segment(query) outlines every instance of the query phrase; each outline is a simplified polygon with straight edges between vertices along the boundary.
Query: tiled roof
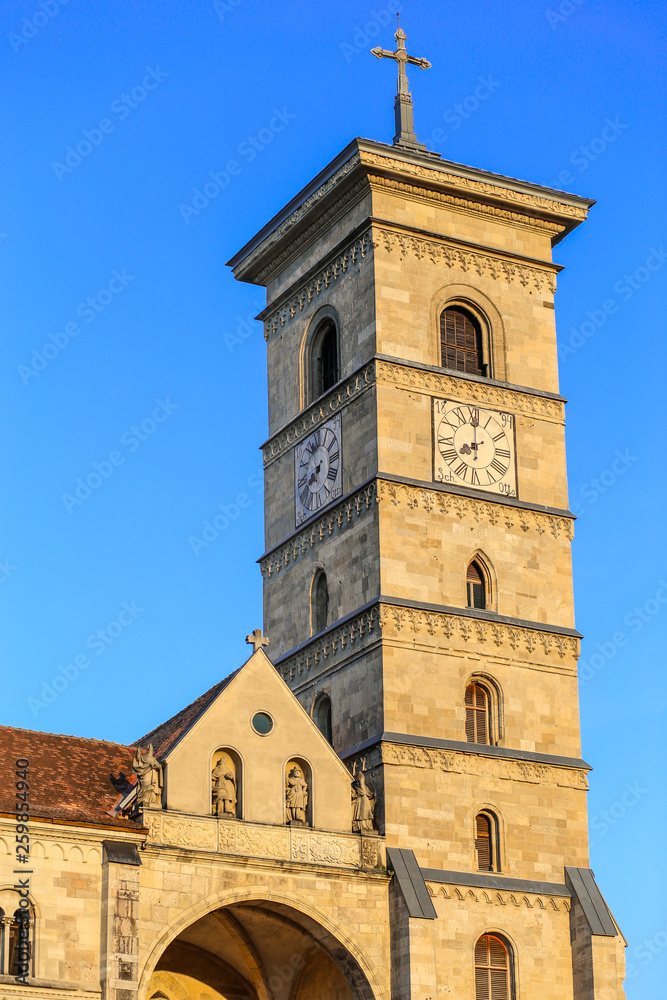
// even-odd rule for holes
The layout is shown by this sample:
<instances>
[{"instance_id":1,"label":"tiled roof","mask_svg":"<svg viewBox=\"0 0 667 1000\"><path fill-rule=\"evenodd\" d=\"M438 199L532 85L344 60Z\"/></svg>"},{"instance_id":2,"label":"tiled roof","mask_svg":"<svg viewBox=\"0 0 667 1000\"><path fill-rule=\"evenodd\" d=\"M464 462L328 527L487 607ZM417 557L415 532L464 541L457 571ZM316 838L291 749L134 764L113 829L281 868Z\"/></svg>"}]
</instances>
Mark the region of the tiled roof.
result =
<instances>
[{"instance_id":1,"label":"tiled roof","mask_svg":"<svg viewBox=\"0 0 667 1000\"><path fill-rule=\"evenodd\" d=\"M134 748L102 741L0 726L0 812L14 814L16 806L16 761L22 758L29 759L29 804L31 817L139 829L138 823L109 814L118 798L118 792L110 780L110 772L116 777L121 770L129 779Z\"/></svg>"},{"instance_id":2,"label":"tiled roof","mask_svg":"<svg viewBox=\"0 0 667 1000\"><path fill-rule=\"evenodd\" d=\"M136 741L134 745L144 748L149 744L153 745L155 756L162 761L196 721L206 710L237 674L238 670L219 682L177 714Z\"/></svg>"}]
</instances>

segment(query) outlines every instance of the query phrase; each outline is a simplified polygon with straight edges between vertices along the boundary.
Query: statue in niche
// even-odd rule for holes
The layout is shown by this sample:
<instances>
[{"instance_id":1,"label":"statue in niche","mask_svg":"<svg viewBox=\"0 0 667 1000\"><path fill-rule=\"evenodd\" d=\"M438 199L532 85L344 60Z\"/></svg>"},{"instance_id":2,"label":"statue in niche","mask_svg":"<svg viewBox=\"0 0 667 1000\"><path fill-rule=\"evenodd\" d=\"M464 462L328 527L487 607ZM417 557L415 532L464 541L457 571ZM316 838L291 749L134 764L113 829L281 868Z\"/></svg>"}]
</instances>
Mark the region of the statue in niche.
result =
<instances>
[{"instance_id":1,"label":"statue in niche","mask_svg":"<svg viewBox=\"0 0 667 1000\"><path fill-rule=\"evenodd\" d=\"M162 772L162 766L154 755L153 745L149 744L148 749L137 748L134 753L132 764L132 768L137 777L137 784L136 807L139 811L144 809L159 808L161 803L163 779Z\"/></svg>"},{"instance_id":2,"label":"statue in niche","mask_svg":"<svg viewBox=\"0 0 667 1000\"><path fill-rule=\"evenodd\" d=\"M212 811L215 816L236 817L237 796L235 775L228 765L226 760L223 756L216 764L212 771Z\"/></svg>"},{"instance_id":3,"label":"statue in niche","mask_svg":"<svg viewBox=\"0 0 667 1000\"><path fill-rule=\"evenodd\" d=\"M352 785L352 797L353 813L352 828L354 832L375 833L374 818L376 799L376 793L370 789L366 783L364 771L360 770L354 774Z\"/></svg>"},{"instance_id":4,"label":"statue in niche","mask_svg":"<svg viewBox=\"0 0 667 1000\"><path fill-rule=\"evenodd\" d=\"M297 764L293 765L286 778L286 794L287 816L288 822L307 823L308 786L301 768Z\"/></svg>"}]
</instances>

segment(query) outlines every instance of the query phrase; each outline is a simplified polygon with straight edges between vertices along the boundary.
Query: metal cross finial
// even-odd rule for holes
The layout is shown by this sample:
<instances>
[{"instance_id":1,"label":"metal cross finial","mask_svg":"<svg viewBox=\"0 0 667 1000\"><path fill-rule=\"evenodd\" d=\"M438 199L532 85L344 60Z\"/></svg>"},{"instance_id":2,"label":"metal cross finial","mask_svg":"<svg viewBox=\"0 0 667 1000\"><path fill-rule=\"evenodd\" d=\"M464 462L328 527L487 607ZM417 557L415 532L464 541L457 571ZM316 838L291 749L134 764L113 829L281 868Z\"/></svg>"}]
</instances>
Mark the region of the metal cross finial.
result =
<instances>
[{"instance_id":1,"label":"metal cross finial","mask_svg":"<svg viewBox=\"0 0 667 1000\"><path fill-rule=\"evenodd\" d=\"M379 58L389 58L395 60L398 65L398 71L397 92L394 105L396 132L392 143L418 150L426 150L425 146L419 143L414 132L413 119L413 108L406 70L406 64L415 65L423 69L431 68L431 63L424 58L418 58L408 54L405 46L406 36L400 26L399 15L397 12L397 30L394 36L397 44L396 51L385 50L379 47L372 49L370 53Z\"/></svg>"},{"instance_id":2,"label":"metal cross finial","mask_svg":"<svg viewBox=\"0 0 667 1000\"><path fill-rule=\"evenodd\" d=\"M246 636L246 643L253 645L255 653L263 647L269 645L269 639L263 635L262 628L256 629L250 634Z\"/></svg>"}]
</instances>

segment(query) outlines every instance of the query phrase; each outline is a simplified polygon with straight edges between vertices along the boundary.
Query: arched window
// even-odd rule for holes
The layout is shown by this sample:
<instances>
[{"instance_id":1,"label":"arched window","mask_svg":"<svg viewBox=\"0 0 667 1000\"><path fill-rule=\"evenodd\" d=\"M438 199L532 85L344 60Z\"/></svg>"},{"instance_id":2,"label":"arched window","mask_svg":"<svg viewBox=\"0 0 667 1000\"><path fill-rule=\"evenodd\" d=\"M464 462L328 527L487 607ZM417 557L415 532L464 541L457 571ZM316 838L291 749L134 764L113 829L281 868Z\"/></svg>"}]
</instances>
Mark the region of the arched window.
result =
<instances>
[{"instance_id":1,"label":"arched window","mask_svg":"<svg viewBox=\"0 0 667 1000\"><path fill-rule=\"evenodd\" d=\"M33 975L33 960L32 951L33 929L33 917L31 908L22 908L16 910L11 918L0 911L2 921L0 973L14 977Z\"/></svg>"},{"instance_id":2,"label":"arched window","mask_svg":"<svg viewBox=\"0 0 667 1000\"><path fill-rule=\"evenodd\" d=\"M507 944L497 935L485 934L477 941L474 958L475 964L475 1000L514 1000L514 992L512 985L511 955Z\"/></svg>"},{"instance_id":3,"label":"arched window","mask_svg":"<svg viewBox=\"0 0 667 1000\"><path fill-rule=\"evenodd\" d=\"M322 694L316 700L313 712L313 719L318 728L330 744L332 744L332 710L331 701L328 695Z\"/></svg>"},{"instance_id":4,"label":"arched window","mask_svg":"<svg viewBox=\"0 0 667 1000\"><path fill-rule=\"evenodd\" d=\"M310 380L310 397L311 402L333 387L339 380L339 355L338 332L335 322L328 317L319 325L312 342Z\"/></svg>"},{"instance_id":5,"label":"arched window","mask_svg":"<svg viewBox=\"0 0 667 1000\"><path fill-rule=\"evenodd\" d=\"M328 621L328 611L329 599L326 573L322 570L318 570L313 580L311 595L311 613L312 635L326 628Z\"/></svg>"},{"instance_id":6,"label":"arched window","mask_svg":"<svg viewBox=\"0 0 667 1000\"><path fill-rule=\"evenodd\" d=\"M483 575L480 567L478 563L473 560L468 567L466 576L467 598L467 605L469 608L482 609L486 609L486 589Z\"/></svg>"},{"instance_id":7,"label":"arched window","mask_svg":"<svg viewBox=\"0 0 667 1000\"><path fill-rule=\"evenodd\" d=\"M470 683L466 689L465 694L466 724L465 722L466 741L481 744L490 744L490 705L489 696L484 687L477 683Z\"/></svg>"},{"instance_id":8,"label":"arched window","mask_svg":"<svg viewBox=\"0 0 667 1000\"><path fill-rule=\"evenodd\" d=\"M478 870L483 871L500 871L499 856L499 847L498 824L496 816L489 812L481 812L475 818L475 857Z\"/></svg>"},{"instance_id":9,"label":"arched window","mask_svg":"<svg viewBox=\"0 0 667 1000\"><path fill-rule=\"evenodd\" d=\"M481 328L478 322L470 313L459 308L447 308L440 315L441 361L442 366L458 371L476 375L487 375L486 366L483 361Z\"/></svg>"}]
</instances>

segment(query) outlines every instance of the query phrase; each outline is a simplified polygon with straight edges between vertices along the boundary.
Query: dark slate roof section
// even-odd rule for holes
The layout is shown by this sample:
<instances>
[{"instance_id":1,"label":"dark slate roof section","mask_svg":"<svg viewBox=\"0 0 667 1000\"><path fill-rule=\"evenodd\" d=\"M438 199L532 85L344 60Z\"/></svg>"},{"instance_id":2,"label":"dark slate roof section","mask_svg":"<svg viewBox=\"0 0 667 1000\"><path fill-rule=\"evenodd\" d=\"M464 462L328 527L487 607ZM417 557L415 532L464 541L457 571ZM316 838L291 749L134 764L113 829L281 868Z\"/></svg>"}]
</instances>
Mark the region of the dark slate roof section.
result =
<instances>
[{"instance_id":1,"label":"dark slate roof section","mask_svg":"<svg viewBox=\"0 0 667 1000\"><path fill-rule=\"evenodd\" d=\"M585 868L565 867L565 875L566 881L572 892L581 905L590 928L592 935L616 937L618 932L610 911L595 881L594 875L591 869Z\"/></svg>"},{"instance_id":2,"label":"dark slate roof section","mask_svg":"<svg viewBox=\"0 0 667 1000\"><path fill-rule=\"evenodd\" d=\"M104 840L103 845L105 854L105 858L108 862L113 863L135 866L141 866L142 864L137 845L121 841Z\"/></svg>"},{"instance_id":3,"label":"dark slate roof section","mask_svg":"<svg viewBox=\"0 0 667 1000\"><path fill-rule=\"evenodd\" d=\"M153 745L155 756L161 760L165 758L237 674L237 670L211 688L174 716L137 740L133 745L145 748L149 743Z\"/></svg>"},{"instance_id":4,"label":"dark slate roof section","mask_svg":"<svg viewBox=\"0 0 667 1000\"><path fill-rule=\"evenodd\" d=\"M424 881L423 876L412 850L395 848L387 848L388 867L393 870L407 906L410 917L429 919L436 919L437 915Z\"/></svg>"},{"instance_id":5,"label":"dark slate roof section","mask_svg":"<svg viewBox=\"0 0 667 1000\"><path fill-rule=\"evenodd\" d=\"M447 884L455 884L474 887L523 893L528 892L540 895L571 896L570 890L566 884L510 878L497 874L487 874L422 868L421 873L424 880Z\"/></svg>"},{"instance_id":6,"label":"dark slate roof section","mask_svg":"<svg viewBox=\"0 0 667 1000\"><path fill-rule=\"evenodd\" d=\"M72 736L46 733L3 726L0 730L0 813L14 814L16 805L16 761L22 758L29 759L29 800L30 814L32 818L109 827L120 827L136 831L143 829L140 823L113 815L113 808L118 799L118 791L111 783L110 774L118 775L122 771L128 778L132 773L133 748L108 742Z\"/></svg>"},{"instance_id":7,"label":"dark slate roof section","mask_svg":"<svg viewBox=\"0 0 667 1000\"><path fill-rule=\"evenodd\" d=\"M344 760L376 745L381 742L426 748L451 750L457 752L551 764L555 766L575 768L588 771L592 770L592 766L582 759L522 750L500 746L495 746L412 735L385 731L341 753L340 757Z\"/></svg>"}]
</instances>

